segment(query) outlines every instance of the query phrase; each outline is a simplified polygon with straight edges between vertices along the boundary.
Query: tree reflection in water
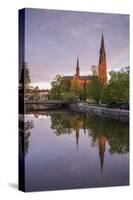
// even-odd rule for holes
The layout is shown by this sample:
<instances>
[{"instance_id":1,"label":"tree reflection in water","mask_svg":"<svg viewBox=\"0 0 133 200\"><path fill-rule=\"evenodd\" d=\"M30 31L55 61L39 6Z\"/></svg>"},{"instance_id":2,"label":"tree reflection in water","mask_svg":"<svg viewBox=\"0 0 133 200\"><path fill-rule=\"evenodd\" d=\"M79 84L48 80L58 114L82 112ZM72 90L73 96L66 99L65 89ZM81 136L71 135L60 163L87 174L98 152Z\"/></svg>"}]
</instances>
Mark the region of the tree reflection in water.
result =
<instances>
[{"instance_id":1,"label":"tree reflection in water","mask_svg":"<svg viewBox=\"0 0 133 200\"><path fill-rule=\"evenodd\" d=\"M104 160L104 156L106 149L106 142L108 142L109 146L109 150L110 154L116 154L114 153L121 154L125 154L129 152L129 127L128 123L119 121L117 120L101 118L92 116L88 116L84 114L79 114L72 112L73 113L67 112L64 112L60 113L53 113L49 114L51 117L51 127L56 135L69 134L75 131L76 143L78 149L80 134L80 129L84 130L84 133L88 132L88 135L91 136L92 142L92 146L98 145L99 149L99 155L100 161L101 171L103 170Z\"/></svg>"},{"instance_id":2,"label":"tree reflection in water","mask_svg":"<svg viewBox=\"0 0 133 200\"><path fill-rule=\"evenodd\" d=\"M109 152L112 154L116 153L120 154L124 154L129 152L129 127L128 123L119 121L117 120L110 119L106 119L95 117L89 117L87 121L87 126L90 126L91 130L91 135L93 139L94 144L99 138L104 136L107 139L108 143L110 146Z\"/></svg>"},{"instance_id":3,"label":"tree reflection in water","mask_svg":"<svg viewBox=\"0 0 133 200\"><path fill-rule=\"evenodd\" d=\"M24 155L25 156L27 155L29 147L30 130L30 129L34 128L34 125L32 120L30 121L26 121L25 123L24 118L20 118L19 121L19 130L20 138L21 142L20 143L22 151L22 152Z\"/></svg>"},{"instance_id":4,"label":"tree reflection in water","mask_svg":"<svg viewBox=\"0 0 133 200\"><path fill-rule=\"evenodd\" d=\"M75 138L77 149L78 149L81 131L79 130L83 130L85 135L87 133L90 138L91 136L91 142L92 147L97 145L99 149L100 167L102 172L104 163L104 157L106 149L106 145L108 142L109 146L109 150L110 154L125 154L129 152L129 125L127 122L123 122L118 120L111 119L107 119L94 116L88 116L84 114L67 111L49 111L45 112L40 112L42 113L36 112L32 113L37 119L39 115L41 115L50 116L51 122L51 130L52 128L55 135L60 136L63 134L71 134L75 133ZM24 142L23 151L25 156L28 152L29 144L30 131L28 131L34 127L33 121L26 121L24 126L24 122L22 119L20 122L20 133L22 140L22 145ZM23 129L23 125L25 128L25 136L23 130Z\"/></svg>"}]
</instances>

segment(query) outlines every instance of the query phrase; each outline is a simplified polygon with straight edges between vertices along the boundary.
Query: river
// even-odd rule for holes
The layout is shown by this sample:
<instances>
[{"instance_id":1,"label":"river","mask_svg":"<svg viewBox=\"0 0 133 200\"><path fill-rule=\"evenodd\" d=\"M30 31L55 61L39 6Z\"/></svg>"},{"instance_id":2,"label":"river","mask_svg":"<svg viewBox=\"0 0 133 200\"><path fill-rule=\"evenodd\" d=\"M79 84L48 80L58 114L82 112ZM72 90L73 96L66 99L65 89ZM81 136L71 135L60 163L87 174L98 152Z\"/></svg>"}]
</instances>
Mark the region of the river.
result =
<instances>
[{"instance_id":1,"label":"river","mask_svg":"<svg viewBox=\"0 0 133 200\"><path fill-rule=\"evenodd\" d=\"M129 123L121 121L96 117L92 116L88 116L85 114L80 114L65 110L53 110L46 112L31 112L25 115L25 133L24 148L22 148L20 143L21 155L24 155L25 161L25 190L28 191L54 190L63 189L86 188L95 187L116 186L129 185ZM23 137L23 133L21 133L20 138Z\"/></svg>"}]
</instances>

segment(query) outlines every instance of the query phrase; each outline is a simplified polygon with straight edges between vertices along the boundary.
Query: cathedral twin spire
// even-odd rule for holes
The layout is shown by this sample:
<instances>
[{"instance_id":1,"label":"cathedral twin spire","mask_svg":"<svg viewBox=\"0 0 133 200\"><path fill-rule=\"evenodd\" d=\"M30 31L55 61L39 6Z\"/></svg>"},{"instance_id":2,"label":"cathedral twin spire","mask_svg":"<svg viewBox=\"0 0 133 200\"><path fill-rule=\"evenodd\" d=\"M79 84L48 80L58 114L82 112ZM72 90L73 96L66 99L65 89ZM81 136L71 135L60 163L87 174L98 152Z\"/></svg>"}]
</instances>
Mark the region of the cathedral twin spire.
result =
<instances>
[{"instance_id":1,"label":"cathedral twin spire","mask_svg":"<svg viewBox=\"0 0 133 200\"><path fill-rule=\"evenodd\" d=\"M76 76L79 77L80 75L79 60L78 55L77 57L77 61L76 72Z\"/></svg>"},{"instance_id":2,"label":"cathedral twin spire","mask_svg":"<svg viewBox=\"0 0 133 200\"><path fill-rule=\"evenodd\" d=\"M99 61L98 70L98 77L100 81L101 79L101 82L105 85L107 82L107 70L106 59L106 55L104 43L104 37L102 32L101 44L100 51Z\"/></svg>"},{"instance_id":3,"label":"cathedral twin spire","mask_svg":"<svg viewBox=\"0 0 133 200\"><path fill-rule=\"evenodd\" d=\"M107 70L106 59L106 55L104 41L104 37L102 32L101 42L100 53L99 58L98 71L98 75L99 81L100 79L102 83L105 84L107 83ZM79 60L78 56L77 57L76 73L76 76L79 77L80 77L80 73Z\"/></svg>"}]
</instances>

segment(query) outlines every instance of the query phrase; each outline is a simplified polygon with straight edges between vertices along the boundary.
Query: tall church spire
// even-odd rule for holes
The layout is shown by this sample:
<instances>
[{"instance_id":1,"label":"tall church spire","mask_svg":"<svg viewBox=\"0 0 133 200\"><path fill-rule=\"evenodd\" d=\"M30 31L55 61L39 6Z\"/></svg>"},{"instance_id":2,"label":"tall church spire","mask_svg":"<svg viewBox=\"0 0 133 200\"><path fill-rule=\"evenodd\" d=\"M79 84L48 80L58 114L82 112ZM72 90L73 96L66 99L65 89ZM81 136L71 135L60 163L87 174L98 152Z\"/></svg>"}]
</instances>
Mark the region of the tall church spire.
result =
<instances>
[{"instance_id":1,"label":"tall church spire","mask_svg":"<svg viewBox=\"0 0 133 200\"><path fill-rule=\"evenodd\" d=\"M76 141L77 149L78 151L79 139L79 128L77 128L76 131Z\"/></svg>"},{"instance_id":2,"label":"tall church spire","mask_svg":"<svg viewBox=\"0 0 133 200\"><path fill-rule=\"evenodd\" d=\"M101 173L103 170L104 160L105 148L106 142L106 138L103 133L100 133L99 136L99 155L100 159Z\"/></svg>"},{"instance_id":3,"label":"tall church spire","mask_svg":"<svg viewBox=\"0 0 133 200\"><path fill-rule=\"evenodd\" d=\"M101 44L101 50L105 52L104 41L104 37L102 32Z\"/></svg>"},{"instance_id":4,"label":"tall church spire","mask_svg":"<svg viewBox=\"0 0 133 200\"><path fill-rule=\"evenodd\" d=\"M79 77L80 75L79 60L78 56L77 55L77 59L76 72L76 76Z\"/></svg>"},{"instance_id":5,"label":"tall church spire","mask_svg":"<svg viewBox=\"0 0 133 200\"><path fill-rule=\"evenodd\" d=\"M99 81L100 79L102 83L105 84L107 83L107 70L106 59L106 55L104 41L104 37L102 32L101 43L100 51L99 60L98 73Z\"/></svg>"}]
</instances>

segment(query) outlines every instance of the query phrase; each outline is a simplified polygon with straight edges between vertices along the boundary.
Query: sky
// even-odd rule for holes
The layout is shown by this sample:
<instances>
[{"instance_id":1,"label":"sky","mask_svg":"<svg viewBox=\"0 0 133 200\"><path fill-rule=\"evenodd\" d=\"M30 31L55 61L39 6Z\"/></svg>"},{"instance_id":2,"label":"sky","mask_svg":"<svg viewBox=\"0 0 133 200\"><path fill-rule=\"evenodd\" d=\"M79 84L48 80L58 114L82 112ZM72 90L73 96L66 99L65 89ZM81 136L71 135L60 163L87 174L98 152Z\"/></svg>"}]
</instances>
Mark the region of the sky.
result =
<instances>
[{"instance_id":1,"label":"sky","mask_svg":"<svg viewBox=\"0 0 133 200\"><path fill-rule=\"evenodd\" d=\"M101 43L101 36L103 31L105 45L108 73L111 69L118 70L121 68L129 65L129 16L124 14L112 14L98 13L88 12L66 11L51 10L39 9L31 9L27 8L25 18L25 60L28 64L30 72L31 80L33 86L37 85L41 88L50 88L50 83L57 74L66 75L74 75L75 71L77 56L78 55L79 59L80 71L81 75L89 75L91 72L91 65L98 65L100 45Z\"/></svg>"}]
</instances>

